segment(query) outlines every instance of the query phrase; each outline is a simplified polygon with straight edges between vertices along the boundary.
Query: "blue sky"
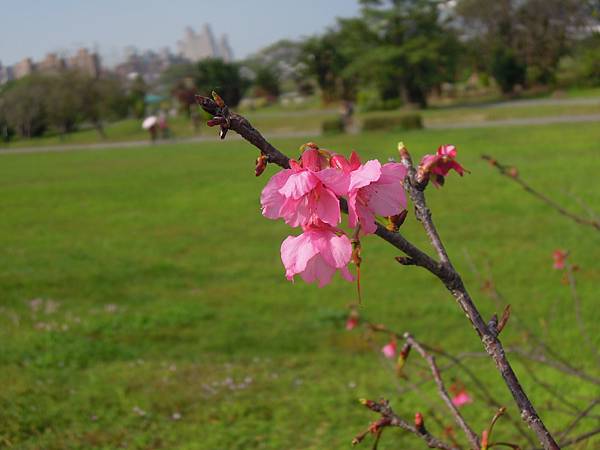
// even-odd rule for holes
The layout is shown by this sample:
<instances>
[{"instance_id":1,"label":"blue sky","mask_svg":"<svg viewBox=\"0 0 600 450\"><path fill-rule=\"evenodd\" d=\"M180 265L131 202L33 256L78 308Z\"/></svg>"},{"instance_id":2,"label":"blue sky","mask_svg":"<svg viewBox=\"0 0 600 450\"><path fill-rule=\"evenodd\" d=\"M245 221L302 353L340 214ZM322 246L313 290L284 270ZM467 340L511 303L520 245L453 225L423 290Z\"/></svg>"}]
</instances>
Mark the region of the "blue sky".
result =
<instances>
[{"instance_id":1,"label":"blue sky","mask_svg":"<svg viewBox=\"0 0 600 450\"><path fill-rule=\"evenodd\" d=\"M5 65L13 64L27 56L40 60L49 51L72 51L81 46L92 47L97 46L101 54L109 59L116 59L124 47L132 45L142 49L156 49L168 46L175 51L177 41L182 36L184 28L189 25L197 29L204 23L210 23L216 36L227 33L236 58L243 57L280 38L295 38L320 32L333 23L336 17L346 17L355 15L359 12L358 0L220 0L37 0L0 0L0 62Z\"/></svg>"}]
</instances>

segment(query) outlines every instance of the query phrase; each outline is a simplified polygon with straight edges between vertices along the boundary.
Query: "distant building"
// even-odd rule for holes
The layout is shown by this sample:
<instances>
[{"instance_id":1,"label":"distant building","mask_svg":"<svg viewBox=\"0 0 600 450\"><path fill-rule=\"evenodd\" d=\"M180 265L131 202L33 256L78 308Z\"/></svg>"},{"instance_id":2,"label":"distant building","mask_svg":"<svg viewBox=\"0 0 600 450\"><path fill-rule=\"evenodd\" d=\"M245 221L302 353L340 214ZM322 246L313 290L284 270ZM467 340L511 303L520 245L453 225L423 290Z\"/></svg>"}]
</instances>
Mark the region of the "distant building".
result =
<instances>
[{"instance_id":1,"label":"distant building","mask_svg":"<svg viewBox=\"0 0 600 450\"><path fill-rule=\"evenodd\" d=\"M99 58L97 54L89 52L86 48L80 48L75 55L68 59L67 64L68 69L74 69L93 77L98 77L100 73L100 62Z\"/></svg>"},{"instance_id":2,"label":"distant building","mask_svg":"<svg viewBox=\"0 0 600 450\"><path fill-rule=\"evenodd\" d=\"M217 44L209 24L204 24L199 34L190 27L186 28L183 39L177 43L181 56L190 61L196 62L206 58L220 58L227 62L233 61L233 54L226 35L223 35Z\"/></svg>"},{"instance_id":3,"label":"distant building","mask_svg":"<svg viewBox=\"0 0 600 450\"><path fill-rule=\"evenodd\" d=\"M124 62L115 67L115 71L119 77L126 79L134 79L141 76L147 84L153 84L159 80L161 74L171 65L183 62L182 58L174 55L166 47L157 52L151 50L147 50L140 54L134 47L128 47L125 52L126 56Z\"/></svg>"},{"instance_id":4,"label":"distant building","mask_svg":"<svg viewBox=\"0 0 600 450\"><path fill-rule=\"evenodd\" d=\"M32 74L35 70L34 64L30 58L26 58L21 61L13 66L13 70L14 78L19 79Z\"/></svg>"},{"instance_id":5,"label":"distant building","mask_svg":"<svg viewBox=\"0 0 600 450\"><path fill-rule=\"evenodd\" d=\"M4 84L13 79L13 74L12 67L8 66L3 66L0 62L0 85Z\"/></svg>"},{"instance_id":6,"label":"distant building","mask_svg":"<svg viewBox=\"0 0 600 450\"><path fill-rule=\"evenodd\" d=\"M64 70L66 65L64 59L58 57L56 53L48 53L43 61L42 61L36 65L36 70L43 73L58 73Z\"/></svg>"},{"instance_id":7,"label":"distant building","mask_svg":"<svg viewBox=\"0 0 600 450\"><path fill-rule=\"evenodd\" d=\"M229 44L228 39L226 35L222 35L220 40L219 43L219 52L220 56L223 60L227 62L231 62L233 59L233 52Z\"/></svg>"}]
</instances>

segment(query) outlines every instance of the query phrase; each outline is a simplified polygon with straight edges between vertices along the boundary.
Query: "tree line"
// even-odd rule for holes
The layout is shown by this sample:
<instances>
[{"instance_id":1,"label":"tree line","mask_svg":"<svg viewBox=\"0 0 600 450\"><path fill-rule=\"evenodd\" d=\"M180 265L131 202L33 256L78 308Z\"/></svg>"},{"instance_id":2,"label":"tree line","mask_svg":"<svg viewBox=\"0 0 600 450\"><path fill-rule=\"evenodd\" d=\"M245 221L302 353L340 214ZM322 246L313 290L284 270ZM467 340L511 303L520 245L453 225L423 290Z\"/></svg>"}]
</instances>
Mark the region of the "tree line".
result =
<instances>
[{"instance_id":1,"label":"tree line","mask_svg":"<svg viewBox=\"0 0 600 450\"><path fill-rule=\"evenodd\" d=\"M143 117L145 110L144 98L149 89L178 100L182 111L189 115L196 114L195 93L208 94L216 88L229 105L236 106L244 96L274 100L284 91L308 95L318 90L324 102L347 100L355 101L364 109L392 109L408 102L425 108L432 93L442 94L444 86L462 83L475 73L482 85L492 79L503 93L510 95L520 88L563 85L600 85L600 0L360 0L360 14L356 17L339 19L323 33L300 41L279 41L241 62L227 63L216 58L172 66L166 70L156 86L146 86L141 78L129 83L105 76L97 79L75 72L47 75L38 74L6 84L0 91L0 135L6 138L15 133L24 137L38 136L50 129L61 134L69 133L84 123L92 125L103 135L103 122L128 116Z\"/></svg>"}]
</instances>

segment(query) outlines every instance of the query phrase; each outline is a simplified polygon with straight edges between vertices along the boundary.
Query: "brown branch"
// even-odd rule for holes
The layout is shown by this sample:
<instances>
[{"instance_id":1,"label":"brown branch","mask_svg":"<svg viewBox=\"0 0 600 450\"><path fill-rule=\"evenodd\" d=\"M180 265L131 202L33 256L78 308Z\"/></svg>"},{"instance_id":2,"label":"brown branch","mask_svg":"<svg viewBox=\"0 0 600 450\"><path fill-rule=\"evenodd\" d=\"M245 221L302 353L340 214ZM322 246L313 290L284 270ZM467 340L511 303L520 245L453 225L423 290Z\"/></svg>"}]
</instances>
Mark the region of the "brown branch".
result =
<instances>
[{"instance_id":1,"label":"brown branch","mask_svg":"<svg viewBox=\"0 0 600 450\"><path fill-rule=\"evenodd\" d=\"M484 321L464 285L461 278L452 265L434 224L424 196L424 186L417 183L411 158L406 149L401 149L401 161L409 171L405 185L418 213L423 226L440 258L443 273L440 279L455 298L471 322L479 336L487 352L492 358L496 365L520 410L522 418L536 434L545 449L558 449L558 446L544 424L522 387L507 358L503 347L497 335L497 330L490 329Z\"/></svg>"},{"instance_id":2,"label":"brown branch","mask_svg":"<svg viewBox=\"0 0 600 450\"><path fill-rule=\"evenodd\" d=\"M462 361L463 358L472 356L469 354L454 356L442 350L429 347L425 347L431 351L436 353L443 357L449 359L467 375L471 379L475 386L484 397L489 405L498 408L502 405L495 399L484 384ZM509 413L505 413L505 417L510 421L518 432L528 441L530 445L534 445L534 441L522 426L520 422ZM487 354L482 354L487 357Z\"/></svg>"},{"instance_id":3,"label":"brown branch","mask_svg":"<svg viewBox=\"0 0 600 450\"><path fill-rule=\"evenodd\" d=\"M452 265L431 218L431 214L426 204L423 188L415 182L413 165L406 150L401 162L410 170L405 185L418 212L418 217L423 225L440 259L439 263L417 248L398 233L388 230L378 223L376 234L412 258L416 264L422 266L438 277L451 293L467 316L480 338L485 349L495 363L520 410L522 418L536 434L545 449L559 449L557 445L525 393L507 359L502 345L496 334L488 328L465 287L461 278ZM206 111L214 116L224 117L226 125L221 124L221 136L224 137L223 126L231 128L248 141L260 149L262 154L266 155L269 161L285 168L289 167L289 159L274 147L243 117L229 112L226 106L219 106L215 101L205 97L197 97L200 106Z\"/></svg>"},{"instance_id":4,"label":"brown branch","mask_svg":"<svg viewBox=\"0 0 600 450\"><path fill-rule=\"evenodd\" d=\"M413 347L428 364L438 389L439 394L450 411L456 422L464 432L471 446L474 450L478 450L480 447L479 439L477 435L466 422L457 408L452 402L441 377L439 369L435 361L435 357L426 351L422 345L412 337L409 333L405 333L404 337L407 343Z\"/></svg>"},{"instance_id":5,"label":"brown branch","mask_svg":"<svg viewBox=\"0 0 600 450\"><path fill-rule=\"evenodd\" d=\"M561 447L564 448L568 446L582 441L590 438L597 434L600 434L600 428L597 428L591 431L590 431L578 436L565 441L561 442Z\"/></svg>"},{"instance_id":6,"label":"brown branch","mask_svg":"<svg viewBox=\"0 0 600 450\"><path fill-rule=\"evenodd\" d=\"M482 155L482 158L498 169L499 173L517 183L526 191L550 206L556 210L562 215L582 225L590 226L600 231L600 221L583 217L565 209L559 204L545 195L534 189L520 177L518 170L514 167L510 167L500 163L494 158L488 155Z\"/></svg>"},{"instance_id":7,"label":"brown branch","mask_svg":"<svg viewBox=\"0 0 600 450\"><path fill-rule=\"evenodd\" d=\"M457 449L435 437L423 427L418 428L410 424L395 413L392 409L387 400L380 400L378 403L370 400L360 400L364 405L371 410L381 415L381 419L373 424L365 431L356 436L353 440L353 444L360 443L369 432L373 433L373 425L377 424L375 431L384 427L391 426L398 427L414 434L423 440L429 448L436 448L444 450L455 450Z\"/></svg>"},{"instance_id":8,"label":"brown branch","mask_svg":"<svg viewBox=\"0 0 600 450\"><path fill-rule=\"evenodd\" d=\"M565 266L566 270L567 278L569 284L574 305L576 321L579 329L580 335L596 358L597 363L599 359L599 353L586 329L581 313L581 300L578 294L576 279L574 275L575 267L568 261Z\"/></svg>"},{"instance_id":9,"label":"brown branch","mask_svg":"<svg viewBox=\"0 0 600 450\"><path fill-rule=\"evenodd\" d=\"M543 364L553 368L563 373L568 374L581 379L587 381L596 385L600 385L600 379L586 373L570 365L549 359L543 354L538 355L534 353L524 351L518 348L510 348L509 352L520 356Z\"/></svg>"},{"instance_id":10,"label":"brown branch","mask_svg":"<svg viewBox=\"0 0 600 450\"><path fill-rule=\"evenodd\" d=\"M594 409L596 405L600 404L600 399L595 399L585 410L581 411L579 415L558 435L558 439L561 440L565 438L576 426L581 420L588 416L590 412Z\"/></svg>"}]
</instances>

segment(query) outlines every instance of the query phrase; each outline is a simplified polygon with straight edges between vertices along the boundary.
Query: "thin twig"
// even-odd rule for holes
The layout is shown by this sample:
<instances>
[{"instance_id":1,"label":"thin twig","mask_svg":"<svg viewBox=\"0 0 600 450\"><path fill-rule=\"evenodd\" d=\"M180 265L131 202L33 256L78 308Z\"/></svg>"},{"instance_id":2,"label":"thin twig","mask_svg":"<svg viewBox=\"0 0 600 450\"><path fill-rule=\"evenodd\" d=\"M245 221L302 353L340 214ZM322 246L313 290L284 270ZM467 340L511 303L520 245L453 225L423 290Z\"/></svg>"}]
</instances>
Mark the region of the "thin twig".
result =
<instances>
[{"instance_id":1,"label":"thin twig","mask_svg":"<svg viewBox=\"0 0 600 450\"><path fill-rule=\"evenodd\" d=\"M584 410L559 434L557 438L559 441L565 438L576 426L581 420L588 416L590 412L594 409L596 405L600 404L600 399L596 399Z\"/></svg>"},{"instance_id":2,"label":"thin twig","mask_svg":"<svg viewBox=\"0 0 600 450\"><path fill-rule=\"evenodd\" d=\"M534 189L520 177L518 170L514 167L510 167L500 163L493 157L486 155L482 155L482 158L487 161L493 166L497 168L500 173L520 185L527 192L536 197L556 210L562 215L582 225L590 226L600 231L600 221L592 219L588 219L580 216L564 208L549 197Z\"/></svg>"},{"instance_id":3,"label":"thin twig","mask_svg":"<svg viewBox=\"0 0 600 450\"><path fill-rule=\"evenodd\" d=\"M574 266L568 261L565 266L568 282L569 284L574 305L576 319L581 337L584 340L591 351L595 356L598 363L599 359L599 354L597 349L593 343L592 339L588 333L581 314L581 300L578 294L576 279L574 275Z\"/></svg>"},{"instance_id":4,"label":"thin twig","mask_svg":"<svg viewBox=\"0 0 600 450\"><path fill-rule=\"evenodd\" d=\"M427 352L423 346L408 333L404 333L405 340L413 347L428 364L438 389L438 393L445 403L458 425L464 432L471 446L474 450L478 450L480 447L479 439L477 435L466 422L462 415L452 401L446 389L434 356Z\"/></svg>"}]
</instances>

